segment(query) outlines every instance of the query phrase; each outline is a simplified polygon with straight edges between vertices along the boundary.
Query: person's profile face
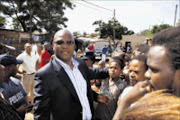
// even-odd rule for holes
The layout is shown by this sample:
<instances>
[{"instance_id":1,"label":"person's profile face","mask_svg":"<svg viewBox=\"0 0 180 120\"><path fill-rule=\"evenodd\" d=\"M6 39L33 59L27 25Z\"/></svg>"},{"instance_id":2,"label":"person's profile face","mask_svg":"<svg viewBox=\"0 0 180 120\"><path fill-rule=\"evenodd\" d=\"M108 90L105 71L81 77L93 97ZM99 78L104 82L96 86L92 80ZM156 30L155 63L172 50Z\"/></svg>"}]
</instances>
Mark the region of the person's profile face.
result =
<instances>
[{"instance_id":1,"label":"person's profile face","mask_svg":"<svg viewBox=\"0 0 180 120\"><path fill-rule=\"evenodd\" d=\"M42 46L38 46L38 51L41 51L42 50Z\"/></svg>"},{"instance_id":2,"label":"person's profile face","mask_svg":"<svg viewBox=\"0 0 180 120\"><path fill-rule=\"evenodd\" d=\"M47 42L44 46L45 51L46 50L49 50L50 48L50 44L48 43Z\"/></svg>"},{"instance_id":3,"label":"person's profile face","mask_svg":"<svg viewBox=\"0 0 180 120\"><path fill-rule=\"evenodd\" d=\"M90 60L92 59L86 59L88 60L84 60L84 61L88 67L92 67L93 65L93 61Z\"/></svg>"},{"instance_id":4,"label":"person's profile face","mask_svg":"<svg viewBox=\"0 0 180 120\"><path fill-rule=\"evenodd\" d=\"M144 62L134 59L135 60L130 61L129 70L129 77L130 83L131 85L135 85L136 83L140 81L144 81L145 79L145 74L146 70L145 67Z\"/></svg>"},{"instance_id":5,"label":"person's profile face","mask_svg":"<svg viewBox=\"0 0 180 120\"><path fill-rule=\"evenodd\" d=\"M149 51L148 54L147 64L149 68L145 75L150 81L150 82L153 86L155 90L164 89L170 89L172 87L174 74L172 65L170 61L167 56L166 49L162 46L152 46Z\"/></svg>"},{"instance_id":6,"label":"person's profile face","mask_svg":"<svg viewBox=\"0 0 180 120\"><path fill-rule=\"evenodd\" d=\"M8 66L9 68L9 75L11 76L15 76L18 70L17 69L16 65L14 64L12 64Z\"/></svg>"},{"instance_id":7,"label":"person's profile face","mask_svg":"<svg viewBox=\"0 0 180 120\"><path fill-rule=\"evenodd\" d=\"M73 57L74 49L74 40L71 35L70 35L67 33L60 34L60 33L56 35L53 42L53 49L57 57L66 63L66 62L71 60L71 57Z\"/></svg>"}]
</instances>

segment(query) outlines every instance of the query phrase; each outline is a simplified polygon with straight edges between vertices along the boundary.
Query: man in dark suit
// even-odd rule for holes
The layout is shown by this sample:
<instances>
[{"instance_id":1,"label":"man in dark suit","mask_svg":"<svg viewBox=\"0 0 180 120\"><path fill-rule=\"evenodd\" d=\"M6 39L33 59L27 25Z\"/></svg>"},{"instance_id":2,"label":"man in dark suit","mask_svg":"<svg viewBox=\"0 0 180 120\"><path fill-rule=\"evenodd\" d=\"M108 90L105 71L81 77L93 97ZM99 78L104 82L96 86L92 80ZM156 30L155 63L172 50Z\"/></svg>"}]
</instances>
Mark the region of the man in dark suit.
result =
<instances>
[{"instance_id":1,"label":"man in dark suit","mask_svg":"<svg viewBox=\"0 0 180 120\"><path fill-rule=\"evenodd\" d=\"M40 119L41 120L50 120L48 119L55 120L88 120L92 119L93 109L93 97L91 89L89 80L108 77L108 73L104 71L93 69L89 69L86 65L83 60L77 58L73 58L74 44L74 40L72 34L67 30L61 30L54 34L53 44L53 48L55 53L54 59L52 60L35 74L35 79L34 86L35 84L34 93L34 119L36 120Z\"/></svg>"}]
</instances>

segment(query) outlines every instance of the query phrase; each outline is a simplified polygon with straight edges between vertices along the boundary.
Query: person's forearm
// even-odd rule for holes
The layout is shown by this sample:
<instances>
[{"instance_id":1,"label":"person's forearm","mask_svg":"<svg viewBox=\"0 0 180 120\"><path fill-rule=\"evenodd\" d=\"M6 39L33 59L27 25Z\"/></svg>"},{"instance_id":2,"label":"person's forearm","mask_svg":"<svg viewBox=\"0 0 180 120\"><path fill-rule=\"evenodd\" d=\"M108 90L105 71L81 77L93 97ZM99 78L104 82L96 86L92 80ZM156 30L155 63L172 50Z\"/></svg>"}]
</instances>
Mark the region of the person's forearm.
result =
<instances>
[{"instance_id":1,"label":"person's forearm","mask_svg":"<svg viewBox=\"0 0 180 120\"><path fill-rule=\"evenodd\" d=\"M16 48L11 46L5 45L4 46L4 47L12 51L16 51Z\"/></svg>"}]
</instances>

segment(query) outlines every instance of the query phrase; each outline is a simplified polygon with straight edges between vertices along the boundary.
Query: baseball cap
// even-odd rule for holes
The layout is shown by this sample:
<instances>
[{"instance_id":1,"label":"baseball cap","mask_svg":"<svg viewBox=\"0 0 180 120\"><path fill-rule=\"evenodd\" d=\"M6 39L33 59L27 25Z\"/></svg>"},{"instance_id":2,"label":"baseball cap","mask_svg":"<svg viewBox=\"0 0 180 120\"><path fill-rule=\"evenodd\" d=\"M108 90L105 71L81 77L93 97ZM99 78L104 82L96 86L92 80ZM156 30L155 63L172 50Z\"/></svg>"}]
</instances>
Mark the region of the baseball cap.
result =
<instances>
[{"instance_id":1,"label":"baseball cap","mask_svg":"<svg viewBox=\"0 0 180 120\"><path fill-rule=\"evenodd\" d=\"M0 64L5 65L3 66L7 66L13 64L17 65L18 64L22 64L23 62L23 60L16 59L14 56L7 54L3 54L1 55L0 56Z\"/></svg>"}]
</instances>

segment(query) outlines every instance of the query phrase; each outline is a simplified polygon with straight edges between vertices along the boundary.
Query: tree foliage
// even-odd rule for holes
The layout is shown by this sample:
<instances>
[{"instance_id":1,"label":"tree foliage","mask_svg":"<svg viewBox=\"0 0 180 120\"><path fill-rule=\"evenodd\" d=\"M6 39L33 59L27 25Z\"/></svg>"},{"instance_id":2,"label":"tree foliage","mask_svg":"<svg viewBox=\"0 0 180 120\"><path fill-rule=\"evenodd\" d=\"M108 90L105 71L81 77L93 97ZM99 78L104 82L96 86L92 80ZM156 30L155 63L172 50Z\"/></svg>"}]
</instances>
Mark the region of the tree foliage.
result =
<instances>
[{"instance_id":1,"label":"tree foliage","mask_svg":"<svg viewBox=\"0 0 180 120\"><path fill-rule=\"evenodd\" d=\"M163 24L159 25L154 25L152 29L151 30L152 33L155 34L159 32L164 29L171 27L169 24Z\"/></svg>"},{"instance_id":2,"label":"tree foliage","mask_svg":"<svg viewBox=\"0 0 180 120\"><path fill-rule=\"evenodd\" d=\"M18 30L21 29L26 32L29 32L37 30L42 31L42 29L45 29L47 32L52 33L62 28L62 26L66 27L65 23L68 19L64 16L64 10L68 7L72 9L73 7L72 3L68 0L1 0L0 3L0 13L4 15L4 17L9 17L13 19L13 28Z\"/></svg>"},{"instance_id":3,"label":"tree foliage","mask_svg":"<svg viewBox=\"0 0 180 120\"><path fill-rule=\"evenodd\" d=\"M122 35L130 35L135 33L131 30L129 31L127 27L123 26L116 20L114 24L113 20L109 20L108 23L106 23L101 20L98 21L96 21L92 24L94 25L98 25L98 26L95 30L95 32L99 32L100 37L102 38L111 37L109 38L113 39L113 29L115 29L115 38L120 40L122 39Z\"/></svg>"},{"instance_id":4,"label":"tree foliage","mask_svg":"<svg viewBox=\"0 0 180 120\"><path fill-rule=\"evenodd\" d=\"M72 33L74 34L72 35L76 36L80 35L80 32L78 31L76 31Z\"/></svg>"},{"instance_id":5,"label":"tree foliage","mask_svg":"<svg viewBox=\"0 0 180 120\"><path fill-rule=\"evenodd\" d=\"M160 25L155 25L151 28L153 29L145 30L141 31L141 35L150 36L152 36L157 33L164 29L171 27L173 27L171 25L167 24L162 24Z\"/></svg>"},{"instance_id":6,"label":"tree foliage","mask_svg":"<svg viewBox=\"0 0 180 120\"><path fill-rule=\"evenodd\" d=\"M153 36L153 32L152 34L151 30L146 30L148 29L141 31L141 33L139 34L146 36Z\"/></svg>"},{"instance_id":7,"label":"tree foliage","mask_svg":"<svg viewBox=\"0 0 180 120\"><path fill-rule=\"evenodd\" d=\"M12 25L11 26L12 29L15 30L21 31L23 29L21 24L20 23L18 19L14 18L13 21Z\"/></svg>"},{"instance_id":8,"label":"tree foliage","mask_svg":"<svg viewBox=\"0 0 180 120\"><path fill-rule=\"evenodd\" d=\"M0 16L0 28L4 28L5 26L5 18L2 16Z\"/></svg>"}]
</instances>

